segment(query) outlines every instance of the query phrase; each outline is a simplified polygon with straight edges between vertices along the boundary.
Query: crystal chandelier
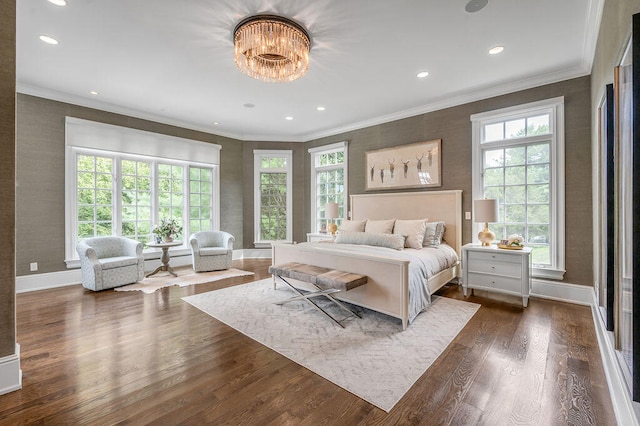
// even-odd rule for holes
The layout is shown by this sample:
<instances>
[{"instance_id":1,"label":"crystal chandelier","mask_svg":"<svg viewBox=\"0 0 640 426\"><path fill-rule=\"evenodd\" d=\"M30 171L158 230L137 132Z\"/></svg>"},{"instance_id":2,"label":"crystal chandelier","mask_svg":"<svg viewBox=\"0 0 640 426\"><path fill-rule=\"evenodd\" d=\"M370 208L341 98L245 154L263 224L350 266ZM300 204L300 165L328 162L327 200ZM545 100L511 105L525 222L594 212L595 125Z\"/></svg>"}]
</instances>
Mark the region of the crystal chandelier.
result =
<instances>
[{"instance_id":1,"label":"crystal chandelier","mask_svg":"<svg viewBox=\"0 0 640 426\"><path fill-rule=\"evenodd\" d=\"M301 77L307 72L309 64L310 37L304 28L291 20L279 16L269 15L257 15L246 18L237 25L234 31L235 63L242 72L253 78L269 82L284 82L296 80Z\"/></svg>"}]
</instances>

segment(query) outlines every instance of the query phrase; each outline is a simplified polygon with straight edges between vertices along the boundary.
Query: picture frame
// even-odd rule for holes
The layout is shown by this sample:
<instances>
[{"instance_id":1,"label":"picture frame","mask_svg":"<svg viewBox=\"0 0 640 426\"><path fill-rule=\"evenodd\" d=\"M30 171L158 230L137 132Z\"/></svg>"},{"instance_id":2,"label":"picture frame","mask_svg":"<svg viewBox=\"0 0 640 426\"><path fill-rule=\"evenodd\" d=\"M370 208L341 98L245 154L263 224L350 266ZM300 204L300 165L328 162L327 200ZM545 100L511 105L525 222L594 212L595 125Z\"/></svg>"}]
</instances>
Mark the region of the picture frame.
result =
<instances>
[{"instance_id":1,"label":"picture frame","mask_svg":"<svg viewBox=\"0 0 640 426\"><path fill-rule=\"evenodd\" d=\"M375 190L438 187L442 186L441 177L441 139L427 141L374 150L365 152L366 160L366 191Z\"/></svg>"}]
</instances>

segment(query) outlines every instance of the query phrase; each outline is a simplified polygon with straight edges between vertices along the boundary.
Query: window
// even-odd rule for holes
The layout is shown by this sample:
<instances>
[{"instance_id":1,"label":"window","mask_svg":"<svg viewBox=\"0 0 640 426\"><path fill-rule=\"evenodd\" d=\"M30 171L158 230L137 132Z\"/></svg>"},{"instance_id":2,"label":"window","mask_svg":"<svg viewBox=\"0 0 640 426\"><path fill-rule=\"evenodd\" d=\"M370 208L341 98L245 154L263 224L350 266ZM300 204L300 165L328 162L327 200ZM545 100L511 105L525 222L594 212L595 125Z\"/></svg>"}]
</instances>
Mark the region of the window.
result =
<instances>
[{"instance_id":1,"label":"window","mask_svg":"<svg viewBox=\"0 0 640 426\"><path fill-rule=\"evenodd\" d=\"M113 158L107 157L87 155L77 155L77 184L76 188L77 210L77 233L79 238L84 238L92 236L107 236L112 235L114 202L113 201L114 163Z\"/></svg>"},{"instance_id":2,"label":"window","mask_svg":"<svg viewBox=\"0 0 640 426\"><path fill-rule=\"evenodd\" d=\"M95 236L120 235L146 243L151 240L153 224L164 218L175 218L183 227L183 237L200 230L215 229L219 226L218 185L218 168L217 163L219 146L72 118L67 118L67 152L66 156L67 208L66 256L68 267L77 266L76 244L81 239ZM201 162L200 158L207 158L211 163ZM149 152L159 156L140 155ZM194 162L189 156L200 160Z\"/></svg>"},{"instance_id":3,"label":"window","mask_svg":"<svg viewBox=\"0 0 640 426\"><path fill-rule=\"evenodd\" d=\"M131 238L147 243L151 235L152 217L151 211L152 206L151 185L151 163L147 161L127 160L121 160L121 186L120 190L121 198L122 235Z\"/></svg>"},{"instance_id":4,"label":"window","mask_svg":"<svg viewBox=\"0 0 640 426\"><path fill-rule=\"evenodd\" d=\"M473 124L473 199L494 198L499 201L499 221L489 225L498 240L507 239L509 235L518 234L523 236L527 245L533 248L532 256L534 277L562 279L564 272L564 163L563 97L471 116Z\"/></svg>"},{"instance_id":5,"label":"window","mask_svg":"<svg viewBox=\"0 0 640 426\"><path fill-rule=\"evenodd\" d=\"M325 215L325 205L329 202L337 202L339 207L339 217L334 221L339 227L343 218L346 217L347 183L347 142L341 142L325 146L309 149L311 157L311 232L326 232L326 228L330 220Z\"/></svg>"},{"instance_id":6,"label":"window","mask_svg":"<svg viewBox=\"0 0 640 426\"><path fill-rule=\"evenodd\" d=\"M194 167L190 167L189 172L190 180L189 184L190 188L189 207L189 225L191 233L211 229L212 223L212 172L210 168Z\"/></svg>"},{"instance_id":7,"label":"window","mask_svg":"<svg viewBox=\"0 0 640 426\"><path fill-rule=\"evenodd\" d=\"M254 222L255 234L254 243L256 247L268 247L272 241L292 241L292 151L286 150L269 151L265 150L254 150Z\"/></svg>"}]
</instances>

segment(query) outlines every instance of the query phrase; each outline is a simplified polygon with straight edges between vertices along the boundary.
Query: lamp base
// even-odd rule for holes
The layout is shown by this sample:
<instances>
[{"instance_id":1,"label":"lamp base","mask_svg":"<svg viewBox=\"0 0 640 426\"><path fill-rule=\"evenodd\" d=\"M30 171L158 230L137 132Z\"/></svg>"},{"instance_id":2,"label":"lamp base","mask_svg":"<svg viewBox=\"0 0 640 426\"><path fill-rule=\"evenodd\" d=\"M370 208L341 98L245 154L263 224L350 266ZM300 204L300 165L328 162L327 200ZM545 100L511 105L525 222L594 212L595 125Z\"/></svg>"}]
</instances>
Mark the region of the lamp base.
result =
<instances>
[{"instance_id":1,"label":"lamp base","mask_svg":"<svg viewBox=\"0 0 640 426\"><path fill-rule=\"evenodd\" d=\"M489 224L485 223L485 229L479 232L478 234L478 238L479 240L482 244L482 246L490 246L491 244L495 239L496 238L495 233L489 230L488 225Z\"/></svg>"},{"instance_id":2,"label":"lamp base","mask_svg":"<svg viewBox=\"0 0 640 426\"><path fill-rule=\"evenodd\" d=\"M337 230L337 226L333 221L327 225L327 230L331 235L335 235L335 234Z\"/></svg>"}]
</instances>

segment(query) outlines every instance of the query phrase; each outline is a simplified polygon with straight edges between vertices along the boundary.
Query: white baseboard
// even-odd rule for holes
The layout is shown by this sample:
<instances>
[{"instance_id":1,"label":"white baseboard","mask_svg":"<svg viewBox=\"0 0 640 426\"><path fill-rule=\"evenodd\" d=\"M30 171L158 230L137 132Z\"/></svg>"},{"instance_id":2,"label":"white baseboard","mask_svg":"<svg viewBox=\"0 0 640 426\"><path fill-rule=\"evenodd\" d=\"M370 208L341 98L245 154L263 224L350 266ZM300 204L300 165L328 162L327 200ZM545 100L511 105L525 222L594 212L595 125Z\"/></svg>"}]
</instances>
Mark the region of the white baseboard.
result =
<instances>
[{"instance_id":1,"label":"white baseboard","mask_svg":"<svg viewBox=\"0 0 640 426\"><path fill-rule=\"evenodd\" d=\"M536 279L532 279L531 297L538 297L553 300L591 306L593 303L593 295L594 291L592 286L579 285L555 281L551 281Z\"/></svg>"},{"instance_id":2,"label":"white baseboard","mask_svg":"<svg viewBox=\"0 0 640 426\"><path fill-rule=\"evenodd\" d=\"M16 344L14 354L0 358L0 395L18 390L22 388L22 372L20 368L20 345Z\"/></svg>"},{"instance_id":3,"label":"white baseboard","mask_svg":"<svg viewBox=\"0 0 640 426\"><path fill-rule=\"evenodd\" d=\"M70 269L62 271L49 273L35 274L16 277L16 293L21 293L80 284L81 282L81 274L80 269ZM271 258L271 249L246 249L242 250L233 250L233 259L264 258ZM191 254L171 256L170 265L174 267L191 265ZM150 272L156 269L161 263L159 259L147 259L145 262L145 272Z\"/></svg>"}]
</instances>

